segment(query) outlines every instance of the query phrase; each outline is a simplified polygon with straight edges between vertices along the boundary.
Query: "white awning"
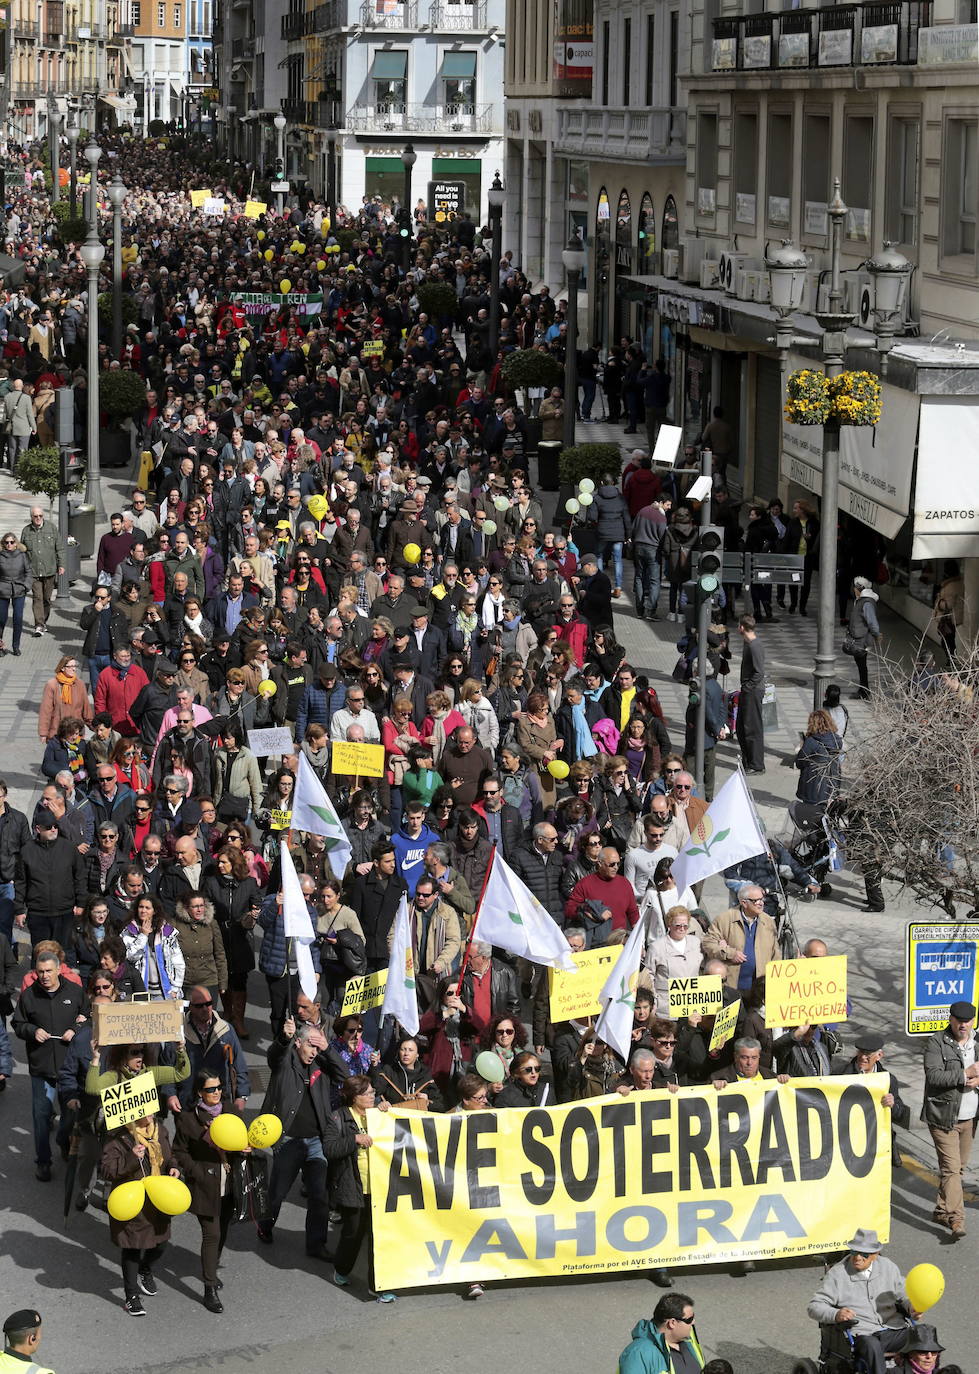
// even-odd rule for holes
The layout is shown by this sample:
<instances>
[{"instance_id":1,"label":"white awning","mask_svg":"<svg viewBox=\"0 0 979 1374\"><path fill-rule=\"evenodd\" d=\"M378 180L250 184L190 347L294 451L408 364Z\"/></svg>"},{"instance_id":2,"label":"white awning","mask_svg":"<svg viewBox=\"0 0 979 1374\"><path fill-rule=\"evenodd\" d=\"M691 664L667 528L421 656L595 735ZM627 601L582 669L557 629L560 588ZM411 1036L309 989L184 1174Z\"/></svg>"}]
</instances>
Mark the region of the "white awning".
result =
<instances>
[{"instance_id":1,"label":"white awning","mask_svg":"<svg viewBox=\"0 0 979 1374\"><path fill-rule=\"evenodd\" d=\"M979 484L976 479L975 456L979 449L979 402L974 396L922 396L915 496L912 559L978 557L979 553Z\"/></svg>"},{"instance_id":2,"label":"white awning","mask_svg":"<svg viewBox=\"0 0 979 1374\"><path fill-rule=\"evenodd\" d=\"M107 93L98 95L99 101L107 105L111 108L119 110L128 110L132 107L132 102L130 98L123 97L113 94Z\"/></svg>"}]
</instances>

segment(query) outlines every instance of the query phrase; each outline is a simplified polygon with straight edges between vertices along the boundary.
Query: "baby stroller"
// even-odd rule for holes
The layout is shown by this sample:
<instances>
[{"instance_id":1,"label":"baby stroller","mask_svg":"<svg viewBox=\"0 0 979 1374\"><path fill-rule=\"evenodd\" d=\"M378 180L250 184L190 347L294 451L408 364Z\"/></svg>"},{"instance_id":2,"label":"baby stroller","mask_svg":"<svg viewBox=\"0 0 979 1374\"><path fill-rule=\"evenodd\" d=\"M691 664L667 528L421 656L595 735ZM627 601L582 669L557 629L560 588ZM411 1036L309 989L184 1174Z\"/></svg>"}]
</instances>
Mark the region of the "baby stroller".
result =
<instances>
[{"instance_id":1,"label":"baby stroller","mask_svg":"<svg viewBox=\"0 0 979 1374\"><path fill-rule=\"evenodd\" d=\"M832 895L832 887L826 880L828 874L841 870L845 864L845 839L848 822L846 804L843 798L836 796L820 814L815 808L796 803L789 807L790 815L799 832L789 849L794 859L820 883L819 898L826 899Z\"/></svg>"}]
</instances>

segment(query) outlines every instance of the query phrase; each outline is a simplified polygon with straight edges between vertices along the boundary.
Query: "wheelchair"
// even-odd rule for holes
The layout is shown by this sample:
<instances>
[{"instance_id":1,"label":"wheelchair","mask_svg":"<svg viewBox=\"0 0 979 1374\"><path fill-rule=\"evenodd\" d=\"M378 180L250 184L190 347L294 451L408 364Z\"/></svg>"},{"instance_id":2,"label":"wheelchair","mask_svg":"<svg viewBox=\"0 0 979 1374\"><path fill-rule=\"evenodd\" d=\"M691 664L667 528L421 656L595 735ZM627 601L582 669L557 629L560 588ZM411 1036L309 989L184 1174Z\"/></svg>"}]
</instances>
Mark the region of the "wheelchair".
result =
<instances>
[{"instance_id":1,"label":"wheelchair","mask_svg":"<svg viewBox=\"0 0 979 1374\"><path fill-rule=\"evenodd\" d=\"M830 1323L820 1325L820 1347L817 1361L803 1356L793 1363L791 1374L867 1374L867 1366L864 1360L855 1353L854 1323ZM888 1370L899 1368L898 1356L885 1352L885 1364ZM907 1329L912 1330L915 1325L914 1321L906 1317Z\"/></svg>"}]
</instances>

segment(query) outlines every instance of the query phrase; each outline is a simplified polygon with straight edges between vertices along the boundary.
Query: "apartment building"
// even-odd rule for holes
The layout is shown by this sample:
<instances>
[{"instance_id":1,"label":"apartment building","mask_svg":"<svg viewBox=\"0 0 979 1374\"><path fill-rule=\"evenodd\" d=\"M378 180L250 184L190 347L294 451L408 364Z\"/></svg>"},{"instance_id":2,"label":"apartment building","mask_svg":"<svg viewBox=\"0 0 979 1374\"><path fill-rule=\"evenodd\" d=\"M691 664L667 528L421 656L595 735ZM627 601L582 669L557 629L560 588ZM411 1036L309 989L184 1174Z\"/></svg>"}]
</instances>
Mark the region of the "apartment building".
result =
<instances>
[{"instance_id":1,"label":"apartment building","mask_svg":"<svg viewBox=\"0 0 979 1374\"><path fill-rule=\"evenodd\" d=\"M287 49L281 33L282 8L267 0L214 0L212 49L213 55L213 85L219 92L219 101L215 110L218 143L231 155L252 163L260 176L274 165L277 142L271 120L280 110L288 91L286 65Z\"/></svg>"},{"instance_id":2,"label":"apartment building","mask_svg":"<svg viewBox=\"0 0 979 1374\"><path fill-rule=\"evenodd\" d=\"M6 38L8 57L8 83L7 120L11 135L21 141L45 135L52 110L65 122L69 109L87 110L88 123L104 123L115 118L114 106L123 96L127 66L126 39L119 22L120 0L20 0L12 0Z\"/></svg>"}]
</instances>

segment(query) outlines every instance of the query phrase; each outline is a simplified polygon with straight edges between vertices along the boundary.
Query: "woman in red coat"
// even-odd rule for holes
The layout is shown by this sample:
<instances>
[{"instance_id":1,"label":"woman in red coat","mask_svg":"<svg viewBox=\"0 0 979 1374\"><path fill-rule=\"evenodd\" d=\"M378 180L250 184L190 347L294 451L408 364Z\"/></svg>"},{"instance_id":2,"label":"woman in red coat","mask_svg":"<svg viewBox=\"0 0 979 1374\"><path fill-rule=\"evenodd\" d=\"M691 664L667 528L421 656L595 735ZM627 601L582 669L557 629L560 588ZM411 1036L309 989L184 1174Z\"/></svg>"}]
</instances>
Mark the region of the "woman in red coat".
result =
<instances>
[{"instance_id":1,"label":"woman in red coat","mask_svg":"<svg viewBox=\"0 0 979 1374\"><path fill-rule=\"evenodd\" d=\"M439 981L435 1006L421 1017L419 1033L427 1038L429 1046L425 1060L446 1102L455 1101L455 1081L472 1060L476 1041L489 1024L470 1007L465 1006L458 995L458 978L449 977Z\"/></svg>"}]
</instances>

